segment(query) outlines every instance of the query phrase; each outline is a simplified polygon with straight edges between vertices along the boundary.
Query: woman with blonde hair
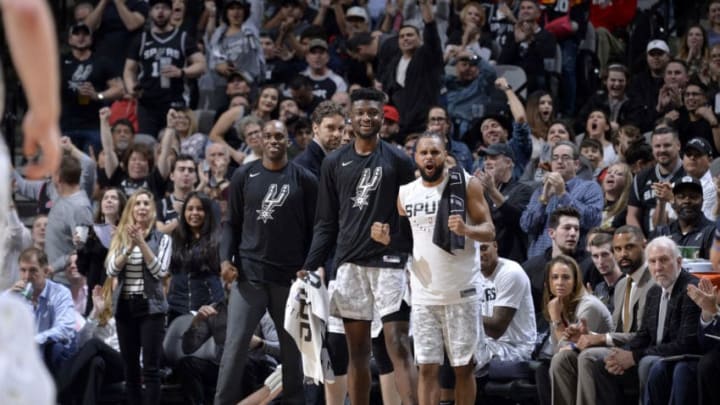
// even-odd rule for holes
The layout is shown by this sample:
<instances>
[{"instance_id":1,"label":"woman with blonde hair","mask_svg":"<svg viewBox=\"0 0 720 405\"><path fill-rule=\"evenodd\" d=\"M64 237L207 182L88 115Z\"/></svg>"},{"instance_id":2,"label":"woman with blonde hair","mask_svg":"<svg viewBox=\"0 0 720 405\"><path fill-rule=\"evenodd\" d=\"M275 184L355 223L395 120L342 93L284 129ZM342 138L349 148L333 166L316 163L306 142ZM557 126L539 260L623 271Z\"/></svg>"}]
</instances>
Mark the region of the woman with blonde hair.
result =
<instances>
[{"instance_id":1,"label":"woman with blonde hair","mask_svg":"<svg viewBox=\"0 0 720 405\"><path fill-rule=\"evenodd\" d=\"M486 60L494 59L492 56L494 52L493 43L489 36L483 36L482 32L486 22L486 12L484 7L479 3L475 1L468 1L462 8L459 15L461 24L461 27L456 27L449 33L444 58L446 63L451 61L460 51L467 50L481 57Z\"/></svg>"},{"instance_id":2,"label":"woman with blonde hair","mask_svg":"<svg viewBox=\"0 0 720 405\"><path fill-rule=\"evenodd\" d=\"M120 351L125 365L125 378L128 394L128 402L135 404L158 404L160 400L160 364L164 331L165 317L168 307L163 287L163 280L166 276L171 255L171 238L156 229L156 207L153 195L149 190L142 188L131 195L123 212L110 245L106 262L107 276L118 278L118 284L113 293L112 307L115 314ZM143 362L142 369L140 363L140 353L142 349Z\"/></svg>"},{"instance_id":3,"label":"woman with blonde hair","mask_svg":"<svg viewBox=\"0 0 720 405\"><path fill-rule=\"evenodd\" d=\"M604 229L616 229L625 224L626 215L629 196L632 183L632 175L630 167L625 163L615 163L609 167L602 182L605 204L602 215L602 219L600 227Z\"/></svg>"}]
</instances>

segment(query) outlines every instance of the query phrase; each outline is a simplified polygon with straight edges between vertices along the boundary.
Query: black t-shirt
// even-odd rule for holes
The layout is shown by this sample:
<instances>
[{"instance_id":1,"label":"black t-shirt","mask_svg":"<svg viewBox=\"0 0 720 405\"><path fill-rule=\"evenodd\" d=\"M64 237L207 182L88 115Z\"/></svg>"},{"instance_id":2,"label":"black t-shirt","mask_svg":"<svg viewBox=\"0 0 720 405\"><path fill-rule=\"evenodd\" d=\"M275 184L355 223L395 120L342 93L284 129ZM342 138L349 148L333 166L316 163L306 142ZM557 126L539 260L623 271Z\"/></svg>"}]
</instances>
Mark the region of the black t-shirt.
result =
<instances>
[{"instance_id":1,"label":"black t-shirt","mask_svg":"<svg viewBox=\"0 0 720 405\"><path fill-rule=\"evenodd\" d=\"M667 176L661 176L656 165L644 170L634 177L629 201L627 205L640 208L642 212L641 224L645 235L649 235L654 229L652 222L652 215L656 206L656 199L655 194L652 188L652 184L661 181L668 181L672 183L684 176L685 172L681 165L677 168L675 172Z\"/></svg>"},{"instance_id":2,"label":"black t-shirt","mask_svg":"<svg viewBox=\"0 0 720 405\"><path fill-rule=\"evenodd\" d=\"M390 224L392 234L398 234L399 218L396 204L399 187L414 180L415 165L403 151L383 141L379 141L376 148L370 155L362 156L357 154L354 147L354 142L344 146L327 156L322 164L316 221L312 245L304 268L313 270L323 265L333 245L337 240L336 265L348 262L366 266L390 268L403 268L407 252L398 252L370 239L370 229L374 221Z\"/></svg>"},{"instance_id":3,"label":"black t-shirt","mask_svg":"<svg viewBox=\"0 0 720 405\"><path fill-rule=\"evenodd\" d=\"M158 33L147 30L137 37L128 50L128 58L136 61L139 65L138 82L142 90L141 101L144 104L168 105L174 103L183 103L184 78L162 78L160 72L163 65L171 64L181 69L186 66L187 59L190 55L199 52L195 40L186 32L175 28L172 32Z\"/></svg>"},{"instance_id":4,"label":"black t-shirt","mask_svg":"<svg viewBox=\"0 0 720 405\"><path fill-rule=\"evenodd\" d=\"M289 286L297 271L302 268L312 237L317 195L317 181L313 175L303 168L291 162L281 170L273 171L264 167L260 159L240 167L234 174L230 186L230 194L226 220L223 226L223 237L221 242L220 255L221 262L235 257L233 262L240 267L241 277L251 281L269 282Z\"/></svg>"},{"instance_id":5,"label":"black t-shirt","mask_svg":"<svg viewBox=\"0 0 720 405\"><path fill-rule=\"evenodd\" d=\"M69 130L86 129L99 130L99 123L98 110L104 106L102 102L93 100L89 97L80 96L77 90L80 85L85 82L90 82L98 93L106 89L108 80L117 77L105 59L98 58L94 53L87 59L83 61L78 60L71 53L62 57L61 68L61 99L62 105L61 124L62 130Z\"/></svg>"},{"instance_id":6,"label":"black t-shirt","mask_svg":"<svg viewBox=\"0 0 720 405\"><path fill-rule=\"evenodd\" d=\"M111 61L110 67L116 76L122 76L124 65L124 59L127 53L128 47L132 42L133 38L142 30L142 27L134 31L128 31L121 19L113 1L108 1L105 9L102 15L100 25L97 30L93 33L94 47L100 59ZM147 19L149 11L149 6L146 0L125 0L125 4L131 12L139 12Z\"/></svg>"}]
</instances>

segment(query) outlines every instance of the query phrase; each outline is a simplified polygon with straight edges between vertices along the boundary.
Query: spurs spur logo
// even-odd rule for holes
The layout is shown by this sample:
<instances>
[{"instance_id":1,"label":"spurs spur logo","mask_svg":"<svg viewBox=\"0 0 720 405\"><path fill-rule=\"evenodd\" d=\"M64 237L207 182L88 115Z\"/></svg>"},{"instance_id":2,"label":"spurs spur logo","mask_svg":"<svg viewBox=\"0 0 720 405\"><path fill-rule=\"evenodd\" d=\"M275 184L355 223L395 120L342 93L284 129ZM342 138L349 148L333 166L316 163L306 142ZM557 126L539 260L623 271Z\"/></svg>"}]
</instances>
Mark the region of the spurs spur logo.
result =
<instances>
[{"instance_id":1,"label":"spurs spur logo","mask_svg":"<svg viewBox=\"0 0 720 405\"><path fill-rule=\"evenodd\" d=\"M353 201L353 208L357 207L361 209L368 205L368 202L371 192L377 189L380 183L382 176L382 167L378 167L374 169L367 168L363 170L361 178L356 187L356 195L350 199Z\"/></svg>"},{"instance_id":2,"label":"spurs spur logo","mask_svg":"<svg viewBox=\"0 0 720 405\"><path fill-rule=\"evenodd\" d=\"M282 185L278 193L278 184L271 184L262 202L261 209L255 211L259 214L257 220L267 224L267 220L272 220L274 219L272 215L276 208L280 207L283 205L289 194L289 184Z\"/></svg>"}]
</instances>

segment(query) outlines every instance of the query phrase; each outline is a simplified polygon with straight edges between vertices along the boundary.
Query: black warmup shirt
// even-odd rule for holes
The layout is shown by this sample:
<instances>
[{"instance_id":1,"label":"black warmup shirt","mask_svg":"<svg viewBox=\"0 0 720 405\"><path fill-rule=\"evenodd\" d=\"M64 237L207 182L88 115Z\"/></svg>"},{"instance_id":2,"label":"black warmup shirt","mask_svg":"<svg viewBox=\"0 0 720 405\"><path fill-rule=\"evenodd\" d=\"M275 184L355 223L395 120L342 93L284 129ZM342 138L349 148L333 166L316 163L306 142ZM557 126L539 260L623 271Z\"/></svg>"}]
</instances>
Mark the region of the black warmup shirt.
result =
<instances>
[{"instance_id":1,"label":"black warmup shirt","mask_svg":"<svg viewBox=\"0 0 720 405\"><path fill-rule=\"evenodd\" d=\"M320 187L313 241L304 268L313 270L323 265L331 248L336 240L336 265L349 262L359 265L375 267L400 268L404 266L407 252L398 252L372 240L370 236L370 230L373 222L389 223L391 227L391 235L398 232L398 222L397 199L399 187L414 180L415 165L403 151L383 141L379 141L377 147L370 155L362 156L355 153L354 142L344 146L328 155L323 162L321 169Z\"/></svg>"},{"instance_id":2,"label":"black warmup shirt","mask_svg":"<svg viewBox=\"0 0 720 405\"><path fill-rule=\"evenodd\" d=\"M297 271L301 269L307 254L312 236L318 186L315 177L305 169L291 162L279 171L272 171L265 168L260 159L242 166L233 175L230 186L227 219L224 223L220 252L220 261L232 260L238 267L242 277L250 281L271 282L289 286Z\"/></svg>"},{"instance_id":3,"label":"black warmup shirt","mask_svg":"<svg viewBox=\"0 0 720 405\"><path fill-rule=\"evenodd\" d=\"M656 182L665 181L673 184L684 175L685 177L685 172L681 165L672 173L667 176L661 176L657 165L654 166L647 168L636 175L633 181L628 205L640 208L642 212L641 224L645 235L650 235L654 230L652 223L652 215L656 207L656 197L651 185Z\"/></svg>"}]
</instances>

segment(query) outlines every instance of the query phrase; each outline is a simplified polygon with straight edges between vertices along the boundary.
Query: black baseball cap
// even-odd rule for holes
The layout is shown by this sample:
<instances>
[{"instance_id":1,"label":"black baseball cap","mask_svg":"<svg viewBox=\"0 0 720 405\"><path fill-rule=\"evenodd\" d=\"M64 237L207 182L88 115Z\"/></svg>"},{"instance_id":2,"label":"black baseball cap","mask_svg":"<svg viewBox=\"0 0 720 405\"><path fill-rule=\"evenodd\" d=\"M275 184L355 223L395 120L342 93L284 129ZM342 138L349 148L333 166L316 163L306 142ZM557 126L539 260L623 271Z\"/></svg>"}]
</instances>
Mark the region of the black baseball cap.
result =
<instances>
[{"instance_id":1,"label":"black baseball cap","mask_svg":"<svg viewBox=\"0 0 720 405\"><path fill-rule=\"evenodd\" d=\"M481 150L481 154L484 155L497 156L502 155L507 157L514 161L515 160L514 153L511 147L506 143L496 143L485 148Z\"/></svg>"},{"instance_id":2,"label":"black baseball cap","mask_svg":"<svg viewBox=\"0 0 720 405\"><path fill-rule=\"evenodd\" d=\"M682 178L675 182L673 188L673 192L676 193L683 189L691 190L696 192L702 195L703 193L703 189L700 181L691 176L683 176Z\"/></svg>"},{"instance_id":3,"label":"black baseball cap","mask_svg":"<svg viewBox=\"0 0 720 405\"><path fill-rule=\"evenodd\" d=\"M82 22L79 22L71 26L69 31L71 35L83 31L89 35L92 35L92 31L88 25Z\"/></svg>"},{"instance_id":4,"label":"black baseball cap","mask_svg":"<svg viewBox=\"0 0 720 405\"><path fill-rule=\"evenodd\" d=\"M687 142L685 146L685 151L692 149L697 151L712 158L712 153L713 149L707 140L703 138L696 137Z\"/></svg>"}]
</instances>

